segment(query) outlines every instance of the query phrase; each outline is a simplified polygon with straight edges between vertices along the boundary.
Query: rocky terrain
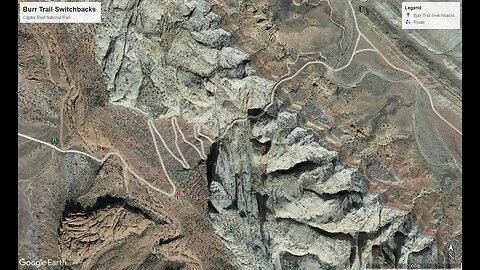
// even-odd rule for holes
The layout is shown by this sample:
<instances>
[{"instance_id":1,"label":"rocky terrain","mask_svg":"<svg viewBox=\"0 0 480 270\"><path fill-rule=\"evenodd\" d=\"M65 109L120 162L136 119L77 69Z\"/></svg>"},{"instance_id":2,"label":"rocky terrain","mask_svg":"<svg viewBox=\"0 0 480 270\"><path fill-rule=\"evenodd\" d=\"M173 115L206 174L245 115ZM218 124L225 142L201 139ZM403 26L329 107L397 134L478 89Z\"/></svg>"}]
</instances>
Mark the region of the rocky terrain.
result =
<instances>
[{"instance_id":1,"label":"rocky terrain","mask_svg":"<svg viewBox=\"0 0 480 270\"><path fill-rule=\"evenodd\" d=\"M448 31L449 38L437 31L407 32L400 29L399 1L307 1L262 0L242 1L216 0L103 0L101 24L19 24L18 37L19 56L18 115L19 126L18 207L19 258L66 260L66 269L354 269L377 268L455 268L462 262L461 61L461 31ZM52 136L58 137L58 147L63 153L48 146Z\"/></svg>"}]
</instances>

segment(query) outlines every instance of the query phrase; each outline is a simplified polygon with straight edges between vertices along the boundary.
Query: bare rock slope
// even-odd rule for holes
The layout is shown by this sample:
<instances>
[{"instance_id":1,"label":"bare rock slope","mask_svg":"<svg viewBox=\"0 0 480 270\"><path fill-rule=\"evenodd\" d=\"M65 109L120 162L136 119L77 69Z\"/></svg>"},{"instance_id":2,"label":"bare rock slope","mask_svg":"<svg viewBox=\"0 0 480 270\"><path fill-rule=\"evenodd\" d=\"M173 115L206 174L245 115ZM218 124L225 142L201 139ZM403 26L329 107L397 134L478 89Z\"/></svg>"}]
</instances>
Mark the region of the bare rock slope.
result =
<instances>
[{"instance_id":1,"label":"bare rock slope","mask_svg":"<svg viewBox=\"0 0 480 270\"><path fill-rule=\"evenodd\" d=\"M436 31L425 37L413 32L400 41L404 34L396 27L395 1L294 1L272 0L233 1L225 0L103 0L101 25L19 25L19 168L19 257L64 259L70 269L336 269L454 267L461 263L461 130L461 93L460 46L439 40ZM53 136L58 137L58 147L70 153L61 153L48 144ZM451 48L443 63L436 52ZM458 41L458 31L448 32ZM456 254L448 253L453 244Z\"/></svg>"}]
</instances>

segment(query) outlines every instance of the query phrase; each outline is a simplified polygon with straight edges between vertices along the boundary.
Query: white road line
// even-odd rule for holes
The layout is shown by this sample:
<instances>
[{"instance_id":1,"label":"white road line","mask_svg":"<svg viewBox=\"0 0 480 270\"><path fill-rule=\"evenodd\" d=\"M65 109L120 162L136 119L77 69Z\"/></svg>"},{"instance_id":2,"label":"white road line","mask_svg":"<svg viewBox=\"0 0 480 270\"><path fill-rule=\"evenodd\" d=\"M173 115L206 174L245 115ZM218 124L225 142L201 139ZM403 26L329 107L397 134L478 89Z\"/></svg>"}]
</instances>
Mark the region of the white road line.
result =
<instances>
[{"instance_id":1,"label":"white road line","mask_svg":"<svg viewBox=\"0 0 480 270\"><path fill-rule=\"evenodd\" d=\"M187 169L191 168L184 156L178 144L178 136L176 127L174 123L173 117L172 116L170 123L171 121L171 125L174 132L174 143L178 153L183 161L183 162L186 166Z\"/></svg>"},{"instance_id":2,"label":"white road line","mask_svg":"<svg viewBox=\"0 0 480 270\"><path fill-rule=\"evenodd\" d=\"M199 125L198 128L197 132L198 136L202 137L208 140L209 142L213 144L216 141L214 140L208 136L202 133L201 132L201 128Z\"/></svg>"},{"instance_id":3,"label":"white road line","mask_svg":"<svg viewBox=\"0 0 480 270\"><path fill-rule=\"evenodd\" d=\"M423 84L418 78L418 77L411 72L401 68L397 67L390 62L377 48L360 30L358 26L358 23L355 11L351 2L352 1L348 1L349 4L354 18L355 26L359 34L359 36L363 37L376 52L382 57L385 62L393 68L397 70L405 73L411 76L425 92L427 95L429 99L431 108L436 115L456 132L460 135L462 135L462 131L459 130L439 113L434 106L432 97L425 86Z\"/></svg>"},{"instance_id":4,"label":"white road line","mask_svg":"<svg viewBox=\"0 0 480 270\"><path fill-rule=\"evenodd\" d=\"M171 156L179 162L185 169L191 168L174 154L167 145L165 141L151 119L147 119L147 124L152 137L156 152L164 174L172 188L172 192L167 192L156 187L135 172L127 163L125 159L117 152L110 152L106 154L104 158L98 158L86 152L75 150L64 150L56 146L19 132L18 131L18 136L26 139L32 141L42 144L62 153L72 153L86 156L100 163L104 163L110 156L114 155L121 159L124 166L124 169L126 169L139 180L155 191L171 197L175 195L176 191L176 187L168 173L158 146L155 134L157 134L164 146ZM206 158L206 155L203 149L204 145L203 140L202 140L196 136L201 136L213 143L214 141L209 137L201 133L199 124L194 126L194 136L200 143L202 147L201 153L198 148L187 140L186 139L177 122L176 117L172 117L172 128L177 127L181 135L185 142L193 147L199 154L201 158ZM176 143L177 149L183 158L183 154L177 144L178 140L178 136L176 136ZM125 180L125 187L128 193L128 187ZM124 177L126 180L126 176L124 173ZM24 143L23 141L19 146ZM197 127L198 129L198 135L197 132Z\"/></svg>"},{"instance_id":5,"label":"white road line","mask_svg":"<svg viewBox=\"0 0 480 270\"><path fill-rule=\"evenodd\" d=\"M247 116L243 118L233 120L225 129L219 137L219 139L223 138L228 130L234 125L239 122L245 121L249 119L257 119L263 116L273 103L277 87L284 82L290 80L296 76L308 66L314 64L321 64L326 67L330 71L337 72L342 70L349 66L353 60L353 58L357 53L370 51L378 53L385 61L388 64L393 68L408 74L414 79L427 94L429 98L431 107L435 114L459 134L462 135L462 132L459 130L441 115L438 112L434 106L432 98L430 94L426 88L421 82L414 74L410 72L397 67L390 63L388 60L359 29L355 11L351 2L352 1L347 0L350 6L354 20L356 31L357 29L358 34L353 50L353 52L347 64L342 67L335 69L329 66L325 62L319 61L313 61L305 63L296 73L291 76L287 76L290 74L290 69L287 64L288 73L282 76L282 79L276 83L272 89L271 98L269 102L264 109L263 112L256 116ZM361 37L365 39L369 44L373 48L369 48L358 50L356 50L359 43Z\"/></svg>"},{"instance_id":6,"label":"white road line","mask_svg":"<svg viewBox=\"0 0 480 270\"><path fill-rule=\"evenodd\" d=\"M271 97L269 102L264 109L263 112L258 115L254 116L246 116L248 117L233 120L232 123L230 123L219 137L219 138L223 138L228 130L236 123L245 121L249 119L257 119L263 116L266 112L273 104L275 96L276 90L280 84L286 81L290 80L295 77L307 67L313 64L321 64L327 68L328 70L336 72L344 69L350 65L355 55L360 52L368 51L372 51L372 49L363 49L356 51L356 49L360 40L360 36L358 36L355 43L352 54L347 64L342 67L334 69L326 64L325 62L316 60L317 61L312 61L308 62L301 67L295 74L289 76L290 70L288 67L288 73L282 76L282 79L275 84L272 89Z\"/></svg>"},{"instance_id":7,"label":"white road line","mask_svg":"<svg viewBox=\"0 0 480 270\"><path fill-rule=\"evenodd\" d=\"M132 169L129 166L123 157L118 152L109 152L104 158L100 159L92 155L85 152L74 150L63 150L47 142L42 141L18 132L18 136L50 147L62 153L74 153L83 155L101 163L105 162L110 156L114 155L120 158L126 169L133 175L148 186L154 190L168 196L174 196L176 191L176 187L168 174L157 144L156 138L154 133L156 133L171 156L175 159L186 169L190 168L178 145L178 136L176 130L177 127L184 141L195 149L201 158L206 158L203 141L198 137L202 137L213 143L216 141L202 133L198 124L194 126L194 138L201 143L201 152L191 143L186 140L183 133L178 125L176 118L174 116L171 120L172 127L174 130L176 147L182 159L178 158L170 149L150 118L146 121L152 136L156 152L165 175L172 188L172 192L167 192L155 187L149 182L140 176ZM288 73L282 76L282 79L276 83L272 89L271 98L269 102L262 113L256 116L248 116L244 118L235 120L227 126L219 138L224 137L226 133L235 123L261 117L265 114L269 107L273 105L275 95L275 91L281 83L290 80L295 77L308 66L314 64L321 64L331 71L337 72L344 69L350 65L354 57L357 53L371 51L378 53L384 60L388 64L393 68L409 75L416 81L425 92L429 98L431 107L435 114L459 134L463 133L454 126L439 113L434 106L431 95L421 81L412 73L406 70L397 67L392 64L388 60L359 29L355 11L351 2L352 1L348 1L353 15L356 29L358 34L352 54L347 64L340 68L335 69L329 66L325 62L319 61L312 61L305 64L293 75L287 77L290 73L290 69L287 63ZM368 48L366 49L356 50L361 37L365 39L373 49ZM331 10L333 10L328 0Z\"/></svg>"},{"instance_id":8,"label":"white road line","mask_svg":"<svg viewBox=\"0 0 480 270\"><path fill-rule=\"evenodd\" d=\"M163 144L165 148L173 158L177 160L182 166L183 168L187 169L189 168L187 164L183 163L183 161L179 158L172 152L168 146L160 133L155 126L152 120L148 118L147 122L149 126L149 127L153 128L153 129L160 139Z\"/></svg>"},{"instance_id":9,"label":"white road line","mask_svg":"<svg viewBox=\"0 0 480 270\"><path fill-rule=\"evenodd\" d=\"M203 154L206 160L207 156L204 149L204 144L203 140L198 137L197 128L200 129L200 127L197 123L193 128L194 132L194 138L200 143L201 147L202 154Z\"/></svg>"},{"instance_id":10,"label":"white road line","mask_svg":"<svg viewBox=\"0 0 480 270\"><path fill-rule=\"evenodd\" d=\"M183 132L178 124L176 117L172 117L172 120L179 132L184 142L191 146L199 155L201 159L206 159L206 155L205 157L203 154L194 144L187 140L186 139ZM194 137L196 133L194 127Z\"/></svg>"},{"instance_id":11,"label":"white road line","mask_svg":"<svg viewBox=\"0 0 480 270\"><path fill-rule=\"evenodd\" d=\"M109 152L104 158L100 159L92 155L85 152L74 150L63 150L47 142L42 141L27 135L18 132L18 136L22 137L41 144L45 145L58 151L62 153L74 153L83 155L88 157L98 162L102 163L106 161L110 156L114 155L120 158L126 169L133 175L152 189L158 192L168 196L172 196L175 194L176 190L175 184L173 182L170 178L166 170L164 165L156 143L155 138L154 139L155 148L156 148L159 159L168 181L172 187L172 192L167 192L160 189L152 185L151 183L140 176L132 169L129 166L123 157L119 154L115 152ZM150 130L152 134L153 136L152 130Z\"/></svg>"}]
</instances>

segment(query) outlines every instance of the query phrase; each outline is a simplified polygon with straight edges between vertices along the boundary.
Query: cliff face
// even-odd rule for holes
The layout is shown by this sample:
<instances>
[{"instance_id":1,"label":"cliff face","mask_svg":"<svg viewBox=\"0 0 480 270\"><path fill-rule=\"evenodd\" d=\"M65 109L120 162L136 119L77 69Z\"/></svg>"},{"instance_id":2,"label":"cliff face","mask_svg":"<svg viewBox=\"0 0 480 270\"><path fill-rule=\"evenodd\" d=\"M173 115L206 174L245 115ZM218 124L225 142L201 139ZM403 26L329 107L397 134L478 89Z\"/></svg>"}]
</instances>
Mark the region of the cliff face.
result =
<instances>
[{"instance_id":1,"label":"cliff face","mask_svg":"<svg viewBox=\"0 0 480 270\"><path fill-rule=\"evenodd\" d=\"M97 27L95 35L95 56L106 76L110 103L138 109L151 117L180 115L202 126L211 136L216 137L236 118L244 117L245 112L251 108L264 108L269 101L273 82L256 76L247 54L237 48L230 47L232 34L220 27L220 16L212 12L212 5L206 1L161 1L126 1L121 4L112 0L104 3L106 16L103 24Z\"/></svg>"},{"instance_id":2,"label":"cliff face","mask_svg":"<svg viewBox=\"0 0 480 270\"><path fill-rule=\"evenodd\" d=\"M19 256L63 258L72 269L327 269L416 268L456 266L461 262L461 157L461 139L432 112L427 93L432 95L435 106L454 124L458 124L458 86L431 80L440 74L416 50L409 59L391 28L387 34L381 19L374 11L386 6L344 1L285 1L125 0L121 1L105 0L102 4L102 25L19 26L19 130L44 142L57 133L60 148L78 151L62 154L28 140L19 141L19 170L22 178L19 182ZM427 88L422 90L408 74L399 70L409 63ZM391 56L388 62L379 54Z\"/></svg>"},{"instance_id":3,"label":"cliff face","mask_svg":"<svg viewBox=\"0 0 480 270\"><path fill-rule=\"evenodd\" d=\"M339 158L338 152L325 149L318 137L313 131L302 128L295 113L280 112L275 119L262 119L251 125L245 124L229 134L219 145L219 152L211 187L212 194L236 194L232 201L211 201L215 209L209 215L217 233L224 241L227 247L236 254L241 269L362 269L368 267L383 267L392 268L419 265L414 259L422 252L422 258L432 264L441 264L443 260L433 237L424 234L412 220L411 213L386 205L380 195L368 191L365 179L357 168L349 166Z\"/></svg>"},{"instance_id":4,"label":"cliff face","mask_svg":"<svg viewBox=\"0 0 480 270\"><path fill-rule=\"evenodd\" d=\"M202 125L214 137L225 136L220 139L212 178L209 187L212 195L231 196L230 200L212 200L213 207L209 214L215 230L244 269L281 269L298 265L306 269L316 264L328 268L342 269L350 267L356 269L375 266L402 267L412 264L417 253L423 251L431 264L442 264L444 258L437 248L434 237L424 235L412 221L412 215L408 212L385 204L380 195L368 191L365 179L355 166L346 165L337 151L326 150L326 143L310 129L305 129L296 113L291 114L279 99L274 99L268 115L253 123L240 122L230 129L225 129L234 119L246 117L247 110L264 108L268 103L274 81L257 77L251 62L252 56L234 47L231 33L221 28L221 18L213 11L210 3L202 1L179 1L139 2L131 1L121 7L107 2L111 16L96 32L96 58L107 76L109 94L111 103L137 108L153 117L161 115L180 115ZM290 27L271 19L264 12L259 20L277 24L280 29ZM335 46L323 50L328 60L334 57ZM290 19L288 14L274 8L273 15ZM278 34L287 43L299 38ZM244 33L249 31L246 27L237 30ZM316 11L299 12L307 15Z\"/></svg>"}]
</instances>

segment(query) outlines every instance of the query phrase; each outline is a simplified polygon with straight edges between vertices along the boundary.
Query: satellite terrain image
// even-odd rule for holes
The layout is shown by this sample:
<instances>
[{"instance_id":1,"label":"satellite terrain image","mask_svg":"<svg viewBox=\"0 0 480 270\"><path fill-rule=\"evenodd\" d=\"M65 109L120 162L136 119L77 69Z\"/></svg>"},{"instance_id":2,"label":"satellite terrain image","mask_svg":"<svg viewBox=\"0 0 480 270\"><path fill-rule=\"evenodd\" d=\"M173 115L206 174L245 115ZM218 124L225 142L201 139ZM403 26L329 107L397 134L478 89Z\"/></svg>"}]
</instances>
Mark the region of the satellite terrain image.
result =
<instances>
[{"instance_id":1,"label":"satellite terrain image","mask_svg":"<svg viewBox=\"0 0 480 270\"><path fill-rule=\"evenodd\" d=\"M442 2L385 0L104 0L95 2L76 1L31 3L18 1L18 269L291 270L346 269L462 269L462 58L461 1Z\"/></svg>"}]
</instances>

